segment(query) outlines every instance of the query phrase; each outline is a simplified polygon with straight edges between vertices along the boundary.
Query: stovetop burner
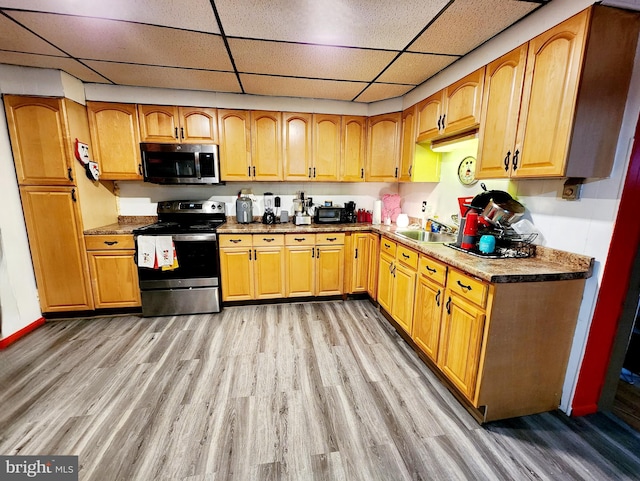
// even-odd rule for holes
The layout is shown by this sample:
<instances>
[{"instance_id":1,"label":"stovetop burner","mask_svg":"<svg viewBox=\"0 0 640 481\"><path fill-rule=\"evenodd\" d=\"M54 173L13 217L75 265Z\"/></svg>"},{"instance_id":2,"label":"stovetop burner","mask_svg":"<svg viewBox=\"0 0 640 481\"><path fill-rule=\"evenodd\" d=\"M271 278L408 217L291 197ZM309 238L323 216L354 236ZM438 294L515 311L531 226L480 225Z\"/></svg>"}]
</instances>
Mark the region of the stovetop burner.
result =
<instances>
[{"instance_id":1,"label":"stovetop burner","mask_svg":"<svg viewBox=\"0 0 640 481\"><path fill-rule=\"evenodd\" d=\"M207 200L203 201L167 201L158 203L158 222L138 228L133 231L133 235L166 235L196 233L214 233L218 227L226 222L224 203L215 201Z\"/></svg>"}]
</instances>

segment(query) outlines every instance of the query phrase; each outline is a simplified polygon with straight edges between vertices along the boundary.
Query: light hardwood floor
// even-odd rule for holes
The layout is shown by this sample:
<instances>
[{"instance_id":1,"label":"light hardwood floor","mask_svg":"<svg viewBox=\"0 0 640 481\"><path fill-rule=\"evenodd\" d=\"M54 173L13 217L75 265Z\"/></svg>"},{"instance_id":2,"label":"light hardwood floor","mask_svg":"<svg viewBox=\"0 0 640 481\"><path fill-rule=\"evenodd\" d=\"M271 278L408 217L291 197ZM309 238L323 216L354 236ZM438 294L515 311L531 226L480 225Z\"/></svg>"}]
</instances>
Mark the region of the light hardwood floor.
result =
<instances>
[{"instance_id":1,"label":"light hardwood floor","mask_svg":"<svg viewBox=\"0 0 640 481\"><path fill-rule=\"evenodd\" d=\"M122 317L49 322L0 353L0 454L78 454L81 480L187 480L191 481L356 480L595 480L640 478L640 436L612 416L601 414L574 419L557 412L492 423L482 427L477 424L368 301L325 302L224 308L221 314L154 318Z\"/></svg>"}]
</instances>

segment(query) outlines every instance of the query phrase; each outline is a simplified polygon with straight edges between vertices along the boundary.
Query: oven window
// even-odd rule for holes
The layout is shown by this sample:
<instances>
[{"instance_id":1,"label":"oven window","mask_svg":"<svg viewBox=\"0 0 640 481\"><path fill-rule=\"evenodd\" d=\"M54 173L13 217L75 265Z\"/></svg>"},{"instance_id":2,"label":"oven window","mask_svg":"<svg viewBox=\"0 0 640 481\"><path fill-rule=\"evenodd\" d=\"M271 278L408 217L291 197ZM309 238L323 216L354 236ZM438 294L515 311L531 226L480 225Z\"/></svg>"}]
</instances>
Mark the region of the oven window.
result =
<instances>
[{"instance_id":1,"label":"oven window","mask_svg":"<svg viewBox=\"0 0 640 481\"><path fill-rule=\"evenodd\" d=\"M219 265L217 245L217 241L180 241L174 240L179 267L173 270L167 270L142 268L138 268L140 280L158 280L177 279L208 278L219 277Z\"/></svg>"},{"instance_id":2,"label":"oven window","mask_svg":"<svg viewBox=\"0 0 640 481\"><path fill-rule=\"evenodd\" d=\"M148 177L159 177L163 178L172 177L196 177L196 169L194 153L190 152L145 152L145 159L147 174Z\"/></svg>"}]
</instances>

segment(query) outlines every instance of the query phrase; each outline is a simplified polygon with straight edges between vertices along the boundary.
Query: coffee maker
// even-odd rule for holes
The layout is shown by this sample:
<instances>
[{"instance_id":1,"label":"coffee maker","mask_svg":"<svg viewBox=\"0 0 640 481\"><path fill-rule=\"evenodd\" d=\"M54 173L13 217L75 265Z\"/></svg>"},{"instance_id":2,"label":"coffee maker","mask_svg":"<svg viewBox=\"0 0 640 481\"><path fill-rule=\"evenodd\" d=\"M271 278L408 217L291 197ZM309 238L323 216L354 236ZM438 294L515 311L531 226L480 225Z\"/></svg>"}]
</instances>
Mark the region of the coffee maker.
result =
<instances>
[{"instance_id":1,"label":"coffee maker","mask_svg":"<svg viewBox=\"0 0 640 481\"><path fill-rule=\"evenodd\" d=\"M351 223L357 221L356 207L356 203L352 201L350 201L345 203L344 212L344 217L343 222Z\"/></svg>"},{"instance_id":2,"label":"coffee maker","mask_svg":"<svg viewBox=\"0 0 640 481\"><path fill-rule=\"evenodd\" d=\"M274 211L274 195L270 192L266 192L264 195L264 212L262 220L262 224L276 224L276 219Z\"/></svg>"}]
</instances>

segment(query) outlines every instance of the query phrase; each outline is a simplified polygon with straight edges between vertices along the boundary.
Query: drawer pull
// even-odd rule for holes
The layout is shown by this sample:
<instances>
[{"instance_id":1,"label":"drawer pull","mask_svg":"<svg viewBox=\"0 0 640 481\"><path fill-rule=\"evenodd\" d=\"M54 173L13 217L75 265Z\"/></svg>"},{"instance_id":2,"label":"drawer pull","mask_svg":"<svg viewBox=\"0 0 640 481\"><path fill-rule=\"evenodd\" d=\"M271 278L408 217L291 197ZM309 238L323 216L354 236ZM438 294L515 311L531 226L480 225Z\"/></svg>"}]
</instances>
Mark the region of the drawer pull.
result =
<instances>
[{"instance_id":1,"label":"drawer pull","mask_svg":"<svg viewBox=\"0 0 640 481\"><path fill-rule=\"evenodd\" d=\"M440 302L441 290L439 289L435 298L436 303L439 308L440 306Z\"/></svg>"},{"instance_id":2,"label":"drawer pull","mask_svg":"<svg viewBox=\"0 0 640 481\"><path fill-rule=\"evenodd\" d=\"M409 259L411 256L404 253L402 253L402 255L405 259Z\"/></svg>"},{"instance_id":3,"label":"drawer pull","mask_svg":"<svg viewBox=\"0 0 640 481\"><path fill-rule=\"evenodd\" d=\"M471 285L465 285L460 282L460 280L458 280L457 283L463 290L471 291L472 289Z\"/></svg>"},{"instance_id":4,"label":"drawer pull","mask_svg":"<svg viewBox=\"0 0 640 481\"><path fill-rule=\"evenodd\" d=\"M328 238L327 236L326 240L330 242L332 242L336 240L338 239L334 237L332 238Z\"/></svg>"},{"instance_id":5,"label":"drawer pull","mask_svg":"<svg viewBox=\"0 0 640 481\"><path fill-rule=\"evenodd\" d=\"M262 240L266 242L272 242L276 239L274 238L263 238Z\"/></svg>"},{"instance_id":6,"label":"drawer pull","mask_svg":"<svg viewBox=\"0 0 640 481\"><path fill-rule=\"evenodd\" d=\"M117 242L119 241L104 241L104 245L105 244L109 246L112 246L119 243Z\"/></svg>"},{"instance_id":7,"label":"drawer pull","mask_svg":"<svg viewBox=\"0 0 640 481\"><path fill-rule=\"evenodd\" d=\"M305 238L294 238L295 241L300 242L304 241L307 239Z\"/></svg>"},{"instance_id":8,"label":"drawer pull","mask_svg":"<svg viewBox=\"0 0 640 481\"><path fill-rule=\"evenodd\" d=\"M388 244L386 243L385 243L384 242L384 246L388 249L392 247Z\"/></svg>"},{"instance_id":9,"label":"drawer pull","mask_svg":"<svg viewBox=\"0 0 640 481\"><path fill-rule=\"evenodd\" d=\"M437 269L429 267L430 266L425 266L426 270L431 273L436 273L437 271Z\"/></svg>"},{"instance_id":10,"label":"drawer pull","mask_svg":"<svg viewBox=\"0 0 640 481\"><path fill-rule=\"evenodd\" d=\"M242 242L242 239L230 239L229 241L232 243L236 244Z\"/></svg>"}]
</instances>

